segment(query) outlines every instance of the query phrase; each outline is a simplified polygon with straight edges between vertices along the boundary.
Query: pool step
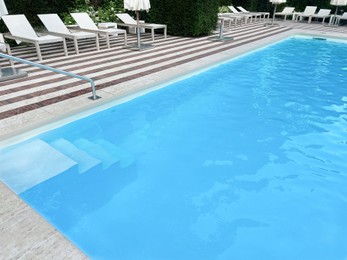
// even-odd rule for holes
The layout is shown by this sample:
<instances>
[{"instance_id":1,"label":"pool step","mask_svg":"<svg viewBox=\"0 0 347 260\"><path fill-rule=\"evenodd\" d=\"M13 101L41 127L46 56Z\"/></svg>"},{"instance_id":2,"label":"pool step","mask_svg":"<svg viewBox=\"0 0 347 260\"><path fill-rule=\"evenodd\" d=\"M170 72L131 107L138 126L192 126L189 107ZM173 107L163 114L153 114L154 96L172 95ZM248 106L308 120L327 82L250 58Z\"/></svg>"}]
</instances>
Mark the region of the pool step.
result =
<instances>
[{"instance_id":1,"label":"pool step","mask_svg":"<svg viewBox=\"0 0 347 260\"><path fill-rule=\"evenodd\" d=\"M76 147L76 146L66 139L60 138L50 143L51 146L58 150L62 153L69 157L73 160L78 164L79 173L83 173L87 171L96 167L102 163L101 160L94 158L84 151Z\"/></svg>"},{"instance_id":2,"label":"pool step","mask_svg":"<svg viewBox=\"0 0 347 260\"><path fill-rule=\"evenodd\" d=\"M99 139L95 141L97 142L96 143L101 146L114 156L118 158L119 158L119 163L121 168L125 168L129 166L135 162L135 160L134 156L127 151L123 149L104 139Z\"/></svg>"},{"instance_id":3,"label":"pool step","mask_svg":"<svg viewBox=\"0 0 347 260\"><path fill-rule=\"evenodd\" d=\"M63 173L73 174L77 174L78 170L77 163L73 160L51 146L47 143L41 140L34 140L16 147L15 147L0 151L0 180L10 187L13 191L19 194L53 177Z\"/></svg>"},{"instance_id":4,"label":"pool step","mask_svg":"<svg viewBox=\"0 0 347 260\"><path fill-rule=\"evenodd\" d=\"M101 161L102 163L102 167L103 169L107 169L112 166L118 163L120 160L117 156L113 155L111 151L108 150L106 146L105 147L96 143L83 138L82 138L72 142L75 146L89 154L91 156Z\"/></svg>"}]
</instances>

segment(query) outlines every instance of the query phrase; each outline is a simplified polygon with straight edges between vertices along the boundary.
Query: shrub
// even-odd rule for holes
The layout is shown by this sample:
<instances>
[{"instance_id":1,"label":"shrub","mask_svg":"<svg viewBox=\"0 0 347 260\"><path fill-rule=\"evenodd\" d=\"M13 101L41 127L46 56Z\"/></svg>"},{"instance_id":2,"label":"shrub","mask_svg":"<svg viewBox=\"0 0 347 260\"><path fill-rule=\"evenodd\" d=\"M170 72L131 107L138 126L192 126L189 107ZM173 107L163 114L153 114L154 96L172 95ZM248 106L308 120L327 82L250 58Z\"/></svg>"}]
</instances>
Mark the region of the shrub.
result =
<instances>
[{"instance_id":1,"label":"shrub","mask_svg":"<svg viewBox=\"0 0 347 260\"><path fill-rule=\"evenodd\" d=\"M215 27L217 22L217 17L219 2L214 0L152 0L150 12L145 17L146 20L157 23L163 23L167 25L169 34L173 35L188 36L201 36L210 34Z\"/></svg>"}]
</instances>

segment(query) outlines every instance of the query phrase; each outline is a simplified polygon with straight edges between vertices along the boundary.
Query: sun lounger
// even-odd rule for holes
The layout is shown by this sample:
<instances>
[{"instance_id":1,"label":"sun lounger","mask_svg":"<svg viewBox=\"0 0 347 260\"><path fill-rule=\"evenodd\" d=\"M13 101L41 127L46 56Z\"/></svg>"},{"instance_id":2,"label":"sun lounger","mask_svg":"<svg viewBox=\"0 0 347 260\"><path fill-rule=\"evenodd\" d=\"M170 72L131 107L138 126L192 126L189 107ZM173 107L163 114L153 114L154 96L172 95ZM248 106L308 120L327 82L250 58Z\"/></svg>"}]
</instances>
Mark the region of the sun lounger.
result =
<instances>
[{"instance_id":1,"label":"sun lounger","mask_svg":"<svg viewBox=\"0 0 347 260\"><path fill-rule=\"evenodd\" d=\"M93 21L87 13L71 13L71 15L76 22L78 26L78 28L74 28L74 30L78 30L86 32L98 34L106 37L106 39L107 47L110 48L110 42L109 37L110 35L114 35L118 36L118 34L123 34L124 36L124 44L127 45L127 35L126 30L120 29L115 28L116 24L114 23L111 24L115 27L113 28L102 28L104 29L98 28L98 27Z\"/></svg>"},{"instance_id":2,"label":"sun lounger","mask_svg":"<svg viewBox=\"0 0 347 260\"><path fill-rule=\"evenodd\" d=\"M27 43L31 43L35 45L37 53L38 58L41 62L42 58L40 47L41 44L46 44L50 43L63 42L64 53L66 57L68 55L66 43L65 38L49 35L38 36L38 35L34 30L27 19L22 13L18 15L8 15L2 16L3 21L9 30L10 34L4 34L5 38L16 40L18 44L22 41Z\"/></svg>"},{"instance_id":3,"label":"sun lounger","mask_svg":"<svg viewBox=\"0 0 347 260\"><path fill-rule=\"evenodd\" d=\"M339 25L340 21L343 20L347 20L347 12L345 12L341 15L332 16L334 17L334 24Z\"/></svg>"},{"instance_id":4,"label":"sun lounger","mask_svg":"<svg viewBox=\"0 0 347 260\"><path fill-rule=\"evenodd\" d=\"M284 21L286 21L287 16L293 16L294 10L296 8L292 7L286 7L281 11L283 12L277 12L273 15L276 16L282 16L284 17Z\"/></svg>"},{"instance_id":5,"label":"sun lounger","mask_svg":"<svg viewBox=\"0 0 347 260\"><path fill-rule=\"evenodd\" d=\"M239 12L234 6L228 6L228 7L234 15L238 15L244 18L245 23L247 23L248 18L249 19L251 23L254 16L250 14L247 14Z\"/></svg>"},{"instance_id":6,"label":"sun lounger","mask_svg":"<svg viewBox=\"0 0 347 260\"><path fill-rule=\"evenodd\" d=\"M49 34L52 35L58 36L73 40L76 52L76 54L79 54L78 41L78 39L96 38L96 47L98 51L99 49L99 41L98 36L100 36L96 33L92 33L80 31L74 32L70 31L63 22L57 14L40 14L38 16L48 31Z\"/></svg>"},{"instance_id":7,"label":"sun lounger","mask_svg":"<svg viewBox=\"0 0 347 260\"><path fill-rule=\"evenodd\" d=\"M237 10L238 8L242 13L255 15L256 17L259 16L265 20L265 19L269 19L269 17L270 13L268 12L251 12L245 9L241 6L237 6Z\"/></svg>"},{"instance_id":8,"label":"sun lounger","mask_svg":"<svg viewBox=\"0 0 347 260\"><path fill-rule=\"evenodd\" d=\"M240 22L241 25L243 18L243 17L239 15L236 15L232 13L218 13L218 17L222 18L225 20L223 21L228 21L229 23L229 28L231 25L233 21L236 27L238 22Z\"/></svg>"},{"instance_id":9,"label":"sun lounger","mask_svg":"<svg viewBox=\"0 0 347 260\"><path fill-rule=\"evenodd\" d=\"M136 29L137 25L137 21L131 17L128 13L121 13L115 15L124 23L119 23L119 26L123 26L128 28L131 29ZM139 25L140 29L150 29L151 31L152 41L154 41L154 30L157 29L164 29L164 38L168 37L167 36L167 26L164 24L145 23L142 21Z\"/></svg>"},{"instance_id":10,"label":"sun lounger","mask_svg":"<svg viewBox=\"0 0 347 260\"><path fill-rule=\"evenodd\" d=\"M315 13L317 8L317 6L306 6L304 12L298 13L297 12L293 13L293 20L297 21L300 20L301 20L306 17L308 18L308 23L311 23L312 17Z\"/></svg>"},{"instance_id":11,"label":"sun lounger","mask_svg":"<svg viewBox=\"0 0 347 260\"><path fill-rule=\"evenodd\" d=\"M330 17L331 10L329 9L320 9L318 13L311 16L311 19L322 19L322 24L324 24L325 20L325 19Z\"/></svg>"}]
</instances>

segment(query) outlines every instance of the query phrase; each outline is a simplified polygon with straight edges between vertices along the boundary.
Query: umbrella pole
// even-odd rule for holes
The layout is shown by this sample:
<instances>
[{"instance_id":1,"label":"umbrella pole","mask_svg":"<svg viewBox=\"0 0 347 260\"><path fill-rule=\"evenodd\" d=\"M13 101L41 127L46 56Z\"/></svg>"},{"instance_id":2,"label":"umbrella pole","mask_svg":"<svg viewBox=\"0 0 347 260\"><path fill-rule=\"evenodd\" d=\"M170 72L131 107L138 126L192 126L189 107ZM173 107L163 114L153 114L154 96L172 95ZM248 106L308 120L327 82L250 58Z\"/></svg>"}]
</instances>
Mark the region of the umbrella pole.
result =
<instances>
[{"instance_id":1,"label":"umbrella pole","mask_svg":"<svg viewBox=\"0 0 347 260\"><path fill-rule=\"evenodd\" d=\"M275 15L277 7L277 6L276 2L274 5L274 9L272 23L272 27L274 25Z\"/></svg>"},{"instance_id":2,"label":"umbrella pole","mask_svg":"<svg viewBox=\"0 0 347 260\"><path fill-rule=\"evenodd\" d=\"M137 23L137 44L139 51L141 47L140 40L140 34L139 19L139 12L137 9L136 13Z\"/></svg>"}]
</instances>

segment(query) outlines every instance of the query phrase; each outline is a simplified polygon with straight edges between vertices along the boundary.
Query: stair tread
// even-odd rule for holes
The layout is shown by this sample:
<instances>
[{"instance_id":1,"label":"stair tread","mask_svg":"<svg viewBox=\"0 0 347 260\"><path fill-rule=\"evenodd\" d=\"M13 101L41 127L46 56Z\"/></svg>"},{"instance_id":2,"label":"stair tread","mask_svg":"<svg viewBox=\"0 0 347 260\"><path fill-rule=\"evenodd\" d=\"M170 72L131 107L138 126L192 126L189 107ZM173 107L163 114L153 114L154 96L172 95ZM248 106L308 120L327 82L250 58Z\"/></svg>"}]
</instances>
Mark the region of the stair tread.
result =
<instances>
[{"instance_id":1,"label":"stair tread","mask_svg":"<svg viewBox=\"0 0 347 260\"><path fill-rule=\"evenodd\" d=\"M120 162L120 167L123 168L127 167L133 163L134 163L135 159L134 156L124 149L104 139L99 139L95 141L97 142L96 143L104 147L109 151L115 156L119 158Z\"/></svg>"},{"instance_id":2,"label":"stair tread","mask_svg":"<svg viewBox=\"0 0 347 260\"><path fill-rule=\"evenodd\" d=\"M78 163L79 173L83 173L100 164L101 164L101 160L98 159L92 156L91 155L75 146L74 144L67 140L63 138L60 138L50 143L52 146Z\"/></svg>"},{"instance_id":3,"label":"stair tread","mask_svg":"<svg viewBox=\"0 0 347 260\"><path fill-rule=\"evenodd\" d=\"M85 139L81 138L73 142L76 147L85 151L85 152L98 159L102 162L103 168L104 169L106 169L110 167L116 163L119 162L119 158L115 156L106 149L108 148L103 147L103 146Z\"/></svg>"},{"instance_id":4,"label":"stair tread","mask_svg":"<svg viewBox=\"0 0 347 260\"><path fill-rule=\"evenodd\" d=\"M45 142L41 140L34 140L7 150L0 151L0 163L1 167L0 174L0 179L10 187L15 192L19 194L55 176L67 171L71 171L72 172L77 171L77 162L68 157Z\"/></svg>"}]
</instances>

